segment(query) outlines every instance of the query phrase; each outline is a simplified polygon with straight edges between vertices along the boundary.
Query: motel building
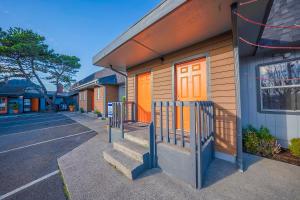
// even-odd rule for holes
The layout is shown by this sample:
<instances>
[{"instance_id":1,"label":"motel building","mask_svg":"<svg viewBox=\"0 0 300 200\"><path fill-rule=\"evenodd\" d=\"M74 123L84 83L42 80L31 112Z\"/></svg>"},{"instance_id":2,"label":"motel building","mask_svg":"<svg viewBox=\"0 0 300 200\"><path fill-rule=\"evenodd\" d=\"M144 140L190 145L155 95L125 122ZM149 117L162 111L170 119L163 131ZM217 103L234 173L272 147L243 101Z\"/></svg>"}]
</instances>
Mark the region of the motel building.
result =
<instances>
[{"instance_id":1,"label":"motel building","mask_svg":"<svg viewBox=\"0 0 300 200\"><path fill-rule=\"evenodd\" d=\"M3 82L0 83L0 114L14 114L30 112L35 112L44 111L45 109L45 101L43 97L35 90L31 82L29 82L23 79L15 79L11 80L7 80Z\"/></svg>"},{"instance_id":2,"label":"motel building","mask_svg":"<svg viewBox=\"0 0 300 200\"><path fill-rule=\"evenodd\" d=\"M270 129L272 134L279 138L281 145L286 147L291 138L300 136L298 124L300 123L298 93L294 88L299 87L300 70L299 51L294 48L300 42L300 34L296 34L299 29L282 29L279 35L276 27L265 29L265 25L282 19L282 25L293 25L297 23L294 17L299 7L286 8L284 1L272 0L256 1L255 3L243 4L237 0L165 0L93 57L93 63L98 66L112 69L126 74L126 102L112 103L109 109L109 141L113 144L103 154L105 160L122 172L130 179L134 179L149 168L159 167L166 173L191 185L196 188L201 188L207 169L214 158L219 158L235 164L243 172L242 128L250 124L258 128L262 125ZM95 91L94 82L82 88L83 99L92 101ZM276 80L294 78L295 81L281 82ZM282 73L276 77L274 72L278 70ZM87 111L93 108L82 105ZM282 12L287 8L291 12ZM279 48L287 45L291 48Z\"/></svg>"},{"instance_id":3,"label":"motel building","mask_svg":"<svg viewBox=\"0 0 300 200\"><path fill-rule=\"evenodd\" d=\"M0 83L0 115L9 114L17 114L35 112L43 112L47 111L48 104L45 98L38 92L34 83L28 81L24 79L12 79L10 80L6 80ZM58 110L68 110L67 106L72 103L76 106L78 104L77 102L76 93L72 92L64 92L62 86L60 86L57 92L53 91L48 91L47 94L50 100L52 100L55 93L56 93L55 104ZM63 109L62 105L65 105Z\"/></svg>"},{"instance_id":4,"label":"motel building","mask_svg":"<svg viewBox=\"0 0 300 200\"><path fill-rule=\"evenodd\" d=\"M125 96L125 77L121 74L115 72L109 69L104 69L90 75L87 77L79 81L72 86L71 91L78 93L78 106L82 111L87 112L93 112L97 111L101 113L100 115L104 117L107 116L107 102L117 102L122 101L122 97Z\"/></svg>"}]
</instances>

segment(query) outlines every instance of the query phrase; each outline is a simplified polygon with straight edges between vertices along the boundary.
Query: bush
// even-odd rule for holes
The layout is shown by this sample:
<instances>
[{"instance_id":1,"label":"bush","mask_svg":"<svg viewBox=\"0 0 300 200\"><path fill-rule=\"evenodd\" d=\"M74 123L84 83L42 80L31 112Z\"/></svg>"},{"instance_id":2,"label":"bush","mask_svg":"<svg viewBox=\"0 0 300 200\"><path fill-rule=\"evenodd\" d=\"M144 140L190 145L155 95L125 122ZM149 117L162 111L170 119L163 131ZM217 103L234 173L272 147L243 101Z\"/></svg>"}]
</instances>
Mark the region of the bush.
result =
<instances>
[{"instance_id":1,"label":"bush","mask_svg":"<svg viewBox=\"0 0 300 200\"><path fill-rule=\"evenodd\" d=\"M84 113L84 110L81 106L80 111L82 113Z\"/></svg>"},{"instance_id":2,"label":"bush","mask_svg":"<svg viewBox=\"0 0 300 200\"><path fill-rule=\"evenodd\" d=\"M14 110L18 110L19 106L17 103L15 103L11 105L11 108Z\"/></svg>"},{"instance_id":3,"label":"bush","mask_svg":"<svg viewBox=\"0 0 300 200\"><path fill-rule=\"evenodd\" d=\"M101 115L102 115L100 111L96 109L94 112L94 114Z\"/></svg>"},{"instance_id":4,"label":"bush","mask_svg":"<svg viewBox=\"0 0 300 200\"><path fill-rule=\"evenodd\" d=\"M294 138L291 140L291 144L289 145L289 149L294 156L300 157L300 138Z\"/></svg>"},{"instance_id":5,"label":"bush","mask_svg":"<svg viewBox=\"0 0 300 200\"><path fill-rule=\"evenodd\" d=\"M250 153L257 154L263 156L273 156L278 153L280 152L280 148L281 148L277 141L277 140L274 136L270 134L269 129L263 126L258 130L251 126L249 126L245 129L243 129L243 135L244 135L243 139L245 151L249 152Z\"/></svg>"}]
</instances>

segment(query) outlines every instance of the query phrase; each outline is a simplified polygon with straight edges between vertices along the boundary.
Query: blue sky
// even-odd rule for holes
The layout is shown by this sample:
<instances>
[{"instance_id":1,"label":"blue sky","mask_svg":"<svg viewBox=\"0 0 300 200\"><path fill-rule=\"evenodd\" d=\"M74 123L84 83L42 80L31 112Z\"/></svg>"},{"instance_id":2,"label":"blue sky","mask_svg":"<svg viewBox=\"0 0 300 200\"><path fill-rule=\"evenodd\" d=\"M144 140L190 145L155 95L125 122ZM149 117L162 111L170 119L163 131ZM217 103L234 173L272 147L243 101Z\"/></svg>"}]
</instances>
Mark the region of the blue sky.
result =
<instances>
[{"instance_id":1,"label":"blue sky","mask_svg":"<svg viewBox=\"0 0 300 200\"><path fill-rule=\"evenodd\" d=\"M0 27L6 30L10 27L17 27L28 28L46 37L46 40L50 47L59 53L74 55L80 58L82 67L76 78L77 81L92 73L100 69L100 68L92 65L92 58L98 51L109 43L158 4L161 0L0 0ZM54 87L48 84L48 89L54 89Z\"/></svg>"}]
</instances>

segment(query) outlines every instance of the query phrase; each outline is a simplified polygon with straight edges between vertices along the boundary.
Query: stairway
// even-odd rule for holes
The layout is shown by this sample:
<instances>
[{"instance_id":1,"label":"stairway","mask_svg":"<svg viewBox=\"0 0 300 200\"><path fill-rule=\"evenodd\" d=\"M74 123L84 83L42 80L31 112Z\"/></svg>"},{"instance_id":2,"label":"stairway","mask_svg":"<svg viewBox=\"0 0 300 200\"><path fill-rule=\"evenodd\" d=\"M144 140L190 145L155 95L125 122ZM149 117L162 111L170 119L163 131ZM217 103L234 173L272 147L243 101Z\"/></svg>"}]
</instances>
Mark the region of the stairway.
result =
<instances>
[{"instance_id":1,"label":"stairway","mask_svg":"<svg viewBox=\"0 0 300 200\"><path fill-rule=\"evenodd\" d=\"M108 149L103 152L103 156L106 161L120 171L127 177L132 180L136 178L142 173L149 168L150 155L149 154L148 140L145 136L145 131L133 131L124 134L124 139L119 140L112 143L114 144Z\"/></svg>"}]
</instances>

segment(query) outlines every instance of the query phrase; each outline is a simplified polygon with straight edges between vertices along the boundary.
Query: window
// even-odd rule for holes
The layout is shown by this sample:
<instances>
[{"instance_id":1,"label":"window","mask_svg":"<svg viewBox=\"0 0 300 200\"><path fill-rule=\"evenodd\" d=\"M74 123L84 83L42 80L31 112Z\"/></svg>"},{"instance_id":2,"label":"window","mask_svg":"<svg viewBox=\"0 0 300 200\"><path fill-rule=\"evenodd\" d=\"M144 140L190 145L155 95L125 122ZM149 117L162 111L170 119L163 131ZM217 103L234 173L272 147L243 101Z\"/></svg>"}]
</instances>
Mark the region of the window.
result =
<instances>
[{"instance_id":1,"label":"window","mask_svg":"<svg viewBox=\"0 0 300 200\"><path fill-rule=\"evenodd\" d=\"M278 63L259 66L259 82L260 90L259 88L260 96L260 105L262 111L300 111L300 58L298 59L291 60Z\"/></svg>"},{"instance_id":2,"label":"window","mask_svg":"<svg viewBox=\"0 0 300 200\"><path fill-rule=\"evenodd\" d=\"M2 97L0 97L0 112L2 112L6 111L6 98Z\"/></svg>"}]
</instances>

